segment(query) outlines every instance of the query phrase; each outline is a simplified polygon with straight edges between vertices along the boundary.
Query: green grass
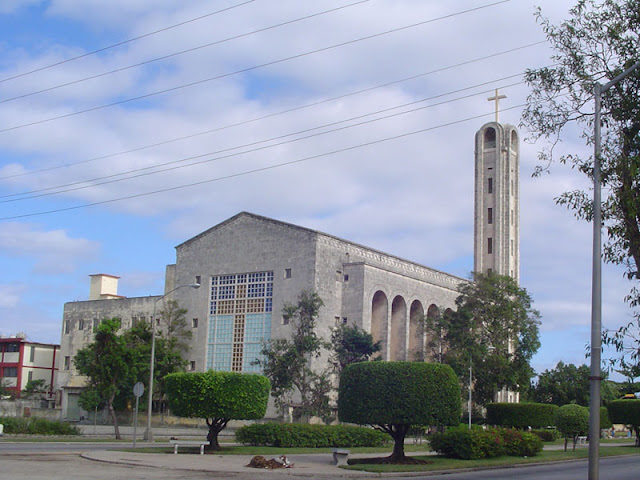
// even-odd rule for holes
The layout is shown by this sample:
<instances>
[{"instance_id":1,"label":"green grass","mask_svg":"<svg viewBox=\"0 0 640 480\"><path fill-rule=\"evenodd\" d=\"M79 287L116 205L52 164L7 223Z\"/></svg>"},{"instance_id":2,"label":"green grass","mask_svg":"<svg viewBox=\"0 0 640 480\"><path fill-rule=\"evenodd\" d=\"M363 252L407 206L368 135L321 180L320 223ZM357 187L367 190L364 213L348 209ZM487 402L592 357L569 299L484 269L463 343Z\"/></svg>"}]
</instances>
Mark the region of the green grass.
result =
<instances>
[{"instance_id":1,"label":"green grass","mask_svg":"<svg viewBox=\"0 0 640 480\"><path fill-rule=\"evenodd\" d=\"M358 464L341 467L346 469L380 473L385 472L408 472L463 469L474 468L500 467L536 463L541 463L588 458L588 448L581 447L574 452L570 451L566 452L559 450L544 451L534 457L499 457L490 459L472 460L464 460L452 459L436 456L416 456L431 463L424 465L382 465ZM600 457L634 454L640 456L640 449L628 446L600 448Z\"/></svg>"}]
</instances>

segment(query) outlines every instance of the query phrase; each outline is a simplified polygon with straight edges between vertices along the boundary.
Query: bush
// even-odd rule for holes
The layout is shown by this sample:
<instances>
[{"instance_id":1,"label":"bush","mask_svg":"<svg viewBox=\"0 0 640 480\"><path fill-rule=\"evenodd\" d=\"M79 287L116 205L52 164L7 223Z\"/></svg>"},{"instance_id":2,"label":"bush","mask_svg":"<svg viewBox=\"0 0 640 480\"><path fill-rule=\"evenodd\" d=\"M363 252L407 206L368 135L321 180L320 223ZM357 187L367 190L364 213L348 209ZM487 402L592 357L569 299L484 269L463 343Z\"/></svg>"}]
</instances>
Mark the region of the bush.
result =
<instances>
[{"instance_id":1,"label":"bush","mask_svg":"<svg viewBox=\"0 0 640 480\"><path fill-rule=\"evenodd\" d=\"M610 402L607 407L610 420L614 423L618 423L631 426L636 435L636 446L640 446L640 399L623 399Z\"/></svg>"},{"instance_id":2,"label":"bush","mask_svg":"<svg viewBox=\"0 0 640 480\"><path fill-rule=\"evenodd\" d=\"M529 432L540 438L544 442L552 442L560 438L559 432L555 429L534 429Z\"/></svg>"},{"instance_id":3,"label":"bush","mask_svg":"<svg viewBox=\"0 0 640 480\"><path fill-rule=\"evenodd\" d=\"M605 407L601 407L600 410L600 428L603 429L610 429L613 427L613 423L611 421L608 413L608 409Z\"/></svg>"},{"instance_id":4,"label":"bush","mask_svg":"<svg viewBox=\"0 0 640 480\"><path fill-rule=\"evenodd\" d=\"M285 424L266 423L243 426L236 431L236 441L245 444L257 446L296 447L372 447L384 445L389 438L385 433L370 428L342 425L333 426L329 425Z\"/></svg>"},{"instance_id":5,"label":"bush","mask_svg":"<svg viewBox=\"0 0 640 480\"><path fill-rule=\"evenodd\" d=\"M554 425L554 413L559 408L555 405L538 403L491 403L486 406L487 412L487 424L505 427L524 429L529 427L538 429Z\"/></svg>"},{"instance_id":6,"label":"bush","mask_svg":"<svg viewBox=\"0 0 640 480\"><path fill-rule=\"evenodd\" d=\"M465 427L457 427L444 433L431 434L429 441L432 449L449 458L470 459L492 458L505 455L516 456L536 456L543 448L542 442L539 438L532 434L509 429L490 429L486 430L476 429L469 430Z\"/></svg>"},{"instance_id":7,"label":"bush","mask_svg":"<svg viewBox=\"0 0 640 480\"><path fill-rule=\"evenodd\" d=\"M555 423L557 428L564 437L565 441L564 447L566 452L567 441L570 437L573 441L573 447L574 451L577 441L577 437L581 435L586 435L589 427L589 408L574 404L569 404L561 407L556 411L555 418Z\"/></svg>"},{"instance_id":8,"label":"bush","mask_svg":"<svg viewBox=\"0 0 640 480\"><path fill-rule=\"evenodd\" d=\"M9 434L23 434L46 435L76 435L80 434L80 430L73 425L66 423L57 421L53 421L35 417L28 418L10 417L0 417L0 422L4 427L4 433Z\"/></svg>"}]
</instances>

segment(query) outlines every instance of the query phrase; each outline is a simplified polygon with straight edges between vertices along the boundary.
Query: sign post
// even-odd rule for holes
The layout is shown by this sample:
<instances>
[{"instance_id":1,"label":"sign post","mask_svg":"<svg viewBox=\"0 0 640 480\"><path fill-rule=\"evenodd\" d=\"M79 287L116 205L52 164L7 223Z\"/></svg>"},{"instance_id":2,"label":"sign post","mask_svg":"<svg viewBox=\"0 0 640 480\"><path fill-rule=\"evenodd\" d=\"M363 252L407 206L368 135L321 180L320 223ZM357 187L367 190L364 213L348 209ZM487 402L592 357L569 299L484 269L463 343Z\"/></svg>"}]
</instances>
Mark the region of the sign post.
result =
<instances>
[{"instance_id":1,"label":"sign post","mask_svg":"<svg viewBox=\"0 0 640 480\"><path fill-rule=\"evenodd\" d=\"M133 448L136 448L137 430L137 422L138 424L137 418L138 414L139 398L143 395L144 391L144 386L142 382L138 382L133 386L133 391L136 398L136 401L134 417L134 423L133 444Z\"/></svg>"}]
</instances>

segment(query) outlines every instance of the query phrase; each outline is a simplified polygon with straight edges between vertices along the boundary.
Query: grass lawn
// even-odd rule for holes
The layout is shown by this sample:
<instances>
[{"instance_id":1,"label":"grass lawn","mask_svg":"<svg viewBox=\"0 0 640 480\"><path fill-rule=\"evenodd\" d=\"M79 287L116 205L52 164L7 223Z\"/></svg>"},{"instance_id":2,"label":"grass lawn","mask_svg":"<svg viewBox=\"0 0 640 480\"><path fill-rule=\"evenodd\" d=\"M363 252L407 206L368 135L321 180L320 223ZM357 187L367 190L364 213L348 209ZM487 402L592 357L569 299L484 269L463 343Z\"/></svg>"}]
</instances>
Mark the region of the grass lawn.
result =
<instances>
[{"instance_id":1,"label":"grass lawn","mask_svg":"<svg viewBox=\"0 0 640 480\"><path fill-rule=\"evenodd\" d=\"M464 460L452 459L436 456L418 456L417 458L433 462L425 465L387 465L353 464L342 468L372 472L405 472L428 471L509 466L545 462L563 461L577 459L588 458L588 448L580 447L574 452L570 450L566 452L559 450L544 451L534 457L499 457L490 459L472 460ZM640 449L630 446L620 446L616 447L607 447L600 450L600 457L634 454L640 455ZM357 456L353 460L357 461Z\"/></svg>"}]
</instances>

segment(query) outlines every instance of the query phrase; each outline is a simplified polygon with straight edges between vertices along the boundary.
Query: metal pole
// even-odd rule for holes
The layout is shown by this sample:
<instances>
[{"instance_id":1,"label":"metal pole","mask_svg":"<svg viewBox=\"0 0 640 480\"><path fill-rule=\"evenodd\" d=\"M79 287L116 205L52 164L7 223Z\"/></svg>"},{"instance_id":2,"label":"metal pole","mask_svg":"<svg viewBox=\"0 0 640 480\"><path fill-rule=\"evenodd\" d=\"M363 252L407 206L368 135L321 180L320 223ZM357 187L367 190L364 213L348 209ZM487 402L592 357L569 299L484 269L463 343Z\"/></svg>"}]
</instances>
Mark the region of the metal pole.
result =
<instances>
[{"instance_id":1,"label":"metal pole","mask_svg":"<svg viewBox=\"0 0 640 480\"><path fill-rule=\"evenodd\" d=\"M593 173L594 183L593 218L593 247L592 270L592 298L590 366L589 449L588 480L598 480L599 474L600 407L601 357L601 226L602 222L601 211L601 182L600 175L601 127L600 122L602 85L596 83L594 91L595 108L594 125L594 166Z\"/></svg>"},{"instance_id":2,"label":"metal pole","mask_svg":"<svg viewBox=\"0 0 640 480\"><path fill-rule=\"evenodd\" d=\"M589 459L588 480L598 480L599 476L600 407L601 373L601 309L602 305L601 240L602 217L601 206L601 166L600 162L601 146L601 106L602 94L640 67L640 60L631 67L603 86L597 82L594 87L594 100L595 104L594 121L594 167L593 171L594 185L593 224L592 304L591 327L591 345L590 352L591 356L590 375Z\"/></svg>"},{"instance_id":3,"label":"metal pole","mask_svg":"<svg viewBox=\"0 0 640 480\"><path fill-rule=\"evenodd\" d=\"M155 300L154 304L153 317L151 320L152 324L151 354L150 361L150 369L149 384L148 401L147 424L146 430L144 436L147 442L151 443L153 441L153 437L151 424L152 410L152 401L154 377L155 351L156 323L156 311L157 303L173 292L181 288L188 287L196 289L200 288L200 284L196 283L190 284L181 285L164 294L163 296Z\"/></svg>"},{"instance_id":4,"label":"metal pole","mask_svg":"<svg viewBox=\"0 0 640 480\"><path fill-rule=\"evenodd\" d=\"M470 354L469 371L469 390L468 395L469 393L468 404L468 426L469 430L471 429L472 417L472 362L472 357Z\"/></svg>"}]
</instances>

